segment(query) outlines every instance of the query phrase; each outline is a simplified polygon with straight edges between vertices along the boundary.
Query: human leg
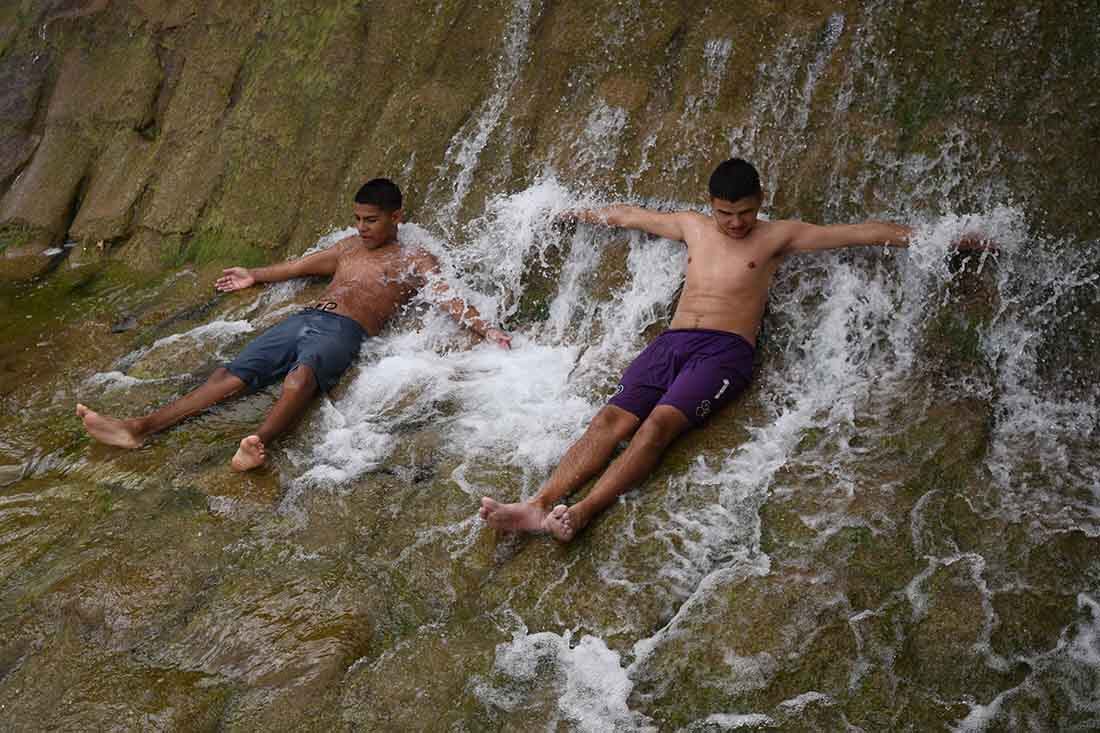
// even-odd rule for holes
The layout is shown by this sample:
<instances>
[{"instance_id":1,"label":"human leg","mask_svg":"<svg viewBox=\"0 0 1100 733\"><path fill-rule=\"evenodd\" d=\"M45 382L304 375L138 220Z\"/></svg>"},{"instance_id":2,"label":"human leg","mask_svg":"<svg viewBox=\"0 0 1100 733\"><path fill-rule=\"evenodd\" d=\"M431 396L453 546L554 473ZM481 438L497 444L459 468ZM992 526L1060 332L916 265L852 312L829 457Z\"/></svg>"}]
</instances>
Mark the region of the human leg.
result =
<instances>
[{"instance_id":1,"label":"human leg","mask_svg":"<svg viewBox=\"0 0 1100 733\"><path fill-rule=\"evenodd\" d=\"M666 405L658 405L638 428L625 451L612 463L585 498L571 507L560 505L554 507L546 517L542 526L560 541L569 541L590 522L593 517L611 504L624 492L642 482L658 464L666 448L681 434L691 426L691 422L679 409Z\"/></svg>"},{"instance_id":2,"label":"human leg","mask_svg":"<svg viewBox=\"0 0 1100 733\"><path fill-rule=\"evenodd\" d=\"M585 498L571 507L560 505L551 510L543 525L560 541L568 541L596 515L627 490L643 481L658 464L664 451L672 441L690 427L702 425L708 417L739 395L748 385L752 370L754 351L752 345L736 334L708 331L666 331L675 367L675 377L662 397L638 430L628 447L608 469Z\"/></svg>"},{"instance_id":3,"label":"human leg","mask_svg":"<svg viewBox=\"0 0 1100 733\"><path fill-rule=\"evenodd\" d=\"M363 340L367 335L361 325L346 316L313 310L297 314L286 321L294 325L284 335L288 350L277 353L281 359L284 352L286 361L278 374L285 375L280 396L256 432L244 438L230 465L237 471L245 471L262 465L266 459L266 444L292 426L301 415L317 392L330 390L358 355ZM270 352L276 353L274 344Z\"/></svg>"},{"instance_id":4,"label":"human leg","mask_svg":"<svg viewBox=\"0 0 1100 733\"><path fill-rule=\"evenodd\" d=\"M635 432L640 422L638 417L624 409L608 404L598 412L582 436L567 451L558 465L536 495L527 501L508 504L498 502L489 497L482 497L479 514L490 526L500 530L521 531L537 531L543 529L543 521L554 504L577 489L608 464L616 446Z\"/></svg>"},{"instance_id":5,"label":"human leg","mask_svg":"<svg viewBox=\"0 0 1100 733\"><path fill-rule=\"evenodd\" d=\"M246 471L263 464L266 459L266 444L291 426L302 414L318 390L318 385L313 368L308 365L300 364L285 377L281 394L256 432L242 439L239 449L231 461L231 466L238 471Z\"/></svg>"},{"instance_id":6,"label":"human leg","mask_svg":"<svg viewBox=\"0 0 1100 733\"><path fill-rule=\"evenodd\" d=\"M81 404L77 405L76 413L82 420L88 433L98 441L110 445L128 448L138 448L145 438L177 423L189 416L197 413L241 391L245 386L245 382L224 368L218 368L205 383L183 397L143 417L123 420L99 414Z\"/></svg>"}]
</instances>

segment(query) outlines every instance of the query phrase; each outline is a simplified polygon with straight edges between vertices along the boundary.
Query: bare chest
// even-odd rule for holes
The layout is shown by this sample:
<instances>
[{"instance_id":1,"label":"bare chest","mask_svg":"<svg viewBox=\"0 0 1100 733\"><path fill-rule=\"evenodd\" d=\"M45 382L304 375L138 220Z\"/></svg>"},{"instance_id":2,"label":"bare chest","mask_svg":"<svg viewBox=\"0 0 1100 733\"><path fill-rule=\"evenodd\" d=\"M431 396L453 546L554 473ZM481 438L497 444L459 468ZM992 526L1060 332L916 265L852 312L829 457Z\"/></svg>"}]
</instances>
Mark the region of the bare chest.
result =
<instances>
[{"instance_id":1,"label":"bare chest","mask_svg":"<svg viewBox=\"0 0 1100 733\"><path fill-rule=\"evenodd\" d=\"M361 289L367 291L400 290L416 285L409 261L398 252L379 253L367 251L349 254L341 258L332 281L333 287Z\"/></svg>"},{"instance_id":2,"label":"bare chest","mask_svg":"<svg viewBox=\"0 0 1100 733\"><path fill-rule=\"evenodd\" d=\"M693 246L689 245L685 276L685 285L688 290L700 291L716 295L737 293L749 290L766 289L775 273L779 264L766 247L746 243L741 246L720 240L716 242L702 242Z\"/></svg>"}]
</instances>

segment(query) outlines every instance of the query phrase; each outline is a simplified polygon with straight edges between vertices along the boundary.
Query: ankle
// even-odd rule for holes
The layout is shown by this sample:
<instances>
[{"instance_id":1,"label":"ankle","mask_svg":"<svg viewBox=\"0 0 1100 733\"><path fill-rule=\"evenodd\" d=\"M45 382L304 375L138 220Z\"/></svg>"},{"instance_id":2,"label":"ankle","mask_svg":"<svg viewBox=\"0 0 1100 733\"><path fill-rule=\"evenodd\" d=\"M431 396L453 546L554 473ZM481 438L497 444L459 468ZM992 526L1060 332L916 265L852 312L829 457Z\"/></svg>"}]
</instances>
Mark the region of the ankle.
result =
<instances>
[{"instance_id":1,"label":"ankle","mask_svg":"<svg viewBox=\"0 0 1100 733\"><path fill-rule=\"evenodd\" d=\"M573 526L578 530L586 526L590 521L592 514L588 508L583 500L569 507L568 512Z\"/></svg>"},{"instance_id":2,"label":"ankle","mask_svg":"<svg viewBox=\"0 0 1100 733\"><path fill-rule=\"evenodd\" d=\"M548 513L558 502L537 495L527 500L526 503L544 513Z\"/></svg>"}]
</instances>

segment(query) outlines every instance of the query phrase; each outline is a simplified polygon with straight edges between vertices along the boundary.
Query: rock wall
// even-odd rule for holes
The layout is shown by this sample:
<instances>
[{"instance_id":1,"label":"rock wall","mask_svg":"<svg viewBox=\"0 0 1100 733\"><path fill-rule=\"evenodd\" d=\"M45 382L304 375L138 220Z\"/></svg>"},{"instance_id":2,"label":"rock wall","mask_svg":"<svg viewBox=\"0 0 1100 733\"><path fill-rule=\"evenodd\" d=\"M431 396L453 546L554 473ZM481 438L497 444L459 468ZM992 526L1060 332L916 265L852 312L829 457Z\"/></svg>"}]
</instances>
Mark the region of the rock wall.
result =
<instances>
[{"instance_id":1,"label":"rock wall","mask_svg":"<svg viewBox=\"0 0 1100 733\"><path fill-rule=\"evenodd\" d=\"M1100 23L1089 2L1039 3L860 2L760 3L736 10L704 0L570 3L551 0L406 2L210 0L24 0L0 9L0 245L8 275L34 273L46 266L39 252L68 240L156 269L190 259L261 260L306 248L319 233L346 221L347 203L359 181L378 174L396 178L406 187L411 217L451 232L480 209L488 193L522 187L547 170L616 195L694 203L712 163L733 152L753 156L763 169L776 213L830 219L890 208L896 198L936 208L941 191L921 188L922 175L957 176L952 206L981 204L991 177L1055 229L1093 237L1100 228L1086 205L1099 188L1097 168L1088 162L1100 130L1093 91L1100 82ZM969 167L943 171L944 150Z\"/></svg>"}]
</instances>

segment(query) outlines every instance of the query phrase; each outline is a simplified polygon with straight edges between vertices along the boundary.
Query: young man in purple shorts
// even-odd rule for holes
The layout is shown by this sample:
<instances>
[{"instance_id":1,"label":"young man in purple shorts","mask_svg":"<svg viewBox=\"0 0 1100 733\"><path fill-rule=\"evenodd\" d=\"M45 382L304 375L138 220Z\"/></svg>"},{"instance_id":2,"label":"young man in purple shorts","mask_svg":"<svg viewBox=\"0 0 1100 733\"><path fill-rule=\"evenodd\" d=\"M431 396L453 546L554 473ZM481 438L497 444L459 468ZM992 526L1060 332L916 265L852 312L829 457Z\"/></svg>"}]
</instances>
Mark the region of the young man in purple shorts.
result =
<instances>
[{"instance_id":1,"label":"young man in purple shorts","mask_svg":"<svg viewBox=\"0 0 1100 733\"><path fill-rule=\"evenodd\" d=\"M864 245L907 246L912 229L895 223L869 221L859 224L822 226L796 221L757 220L763 199L758 172L746 161L732 158L719 165L710 177L711 216L691 211L663 213L626 205L569 212L566 217L580 222L635 229L686 244L688 257L683 291L670 328L653 341L626 370L614 398L596 414L583 436L569 448L561 462L532 499L507 505L483 496L479 515L493 528L511 531L545 531L565 543L625 491L640 484L656 466L664 450L689 427L698 426L747 387L751 377L756 337L761 324L771 282L782 261L790 254ZM600 477L586 497L571 506L558 503L607 466L617 445L629 437L631 443ZM955 244L962 249L983 246L969 237Z\"/></svg>"}]
</instances>

